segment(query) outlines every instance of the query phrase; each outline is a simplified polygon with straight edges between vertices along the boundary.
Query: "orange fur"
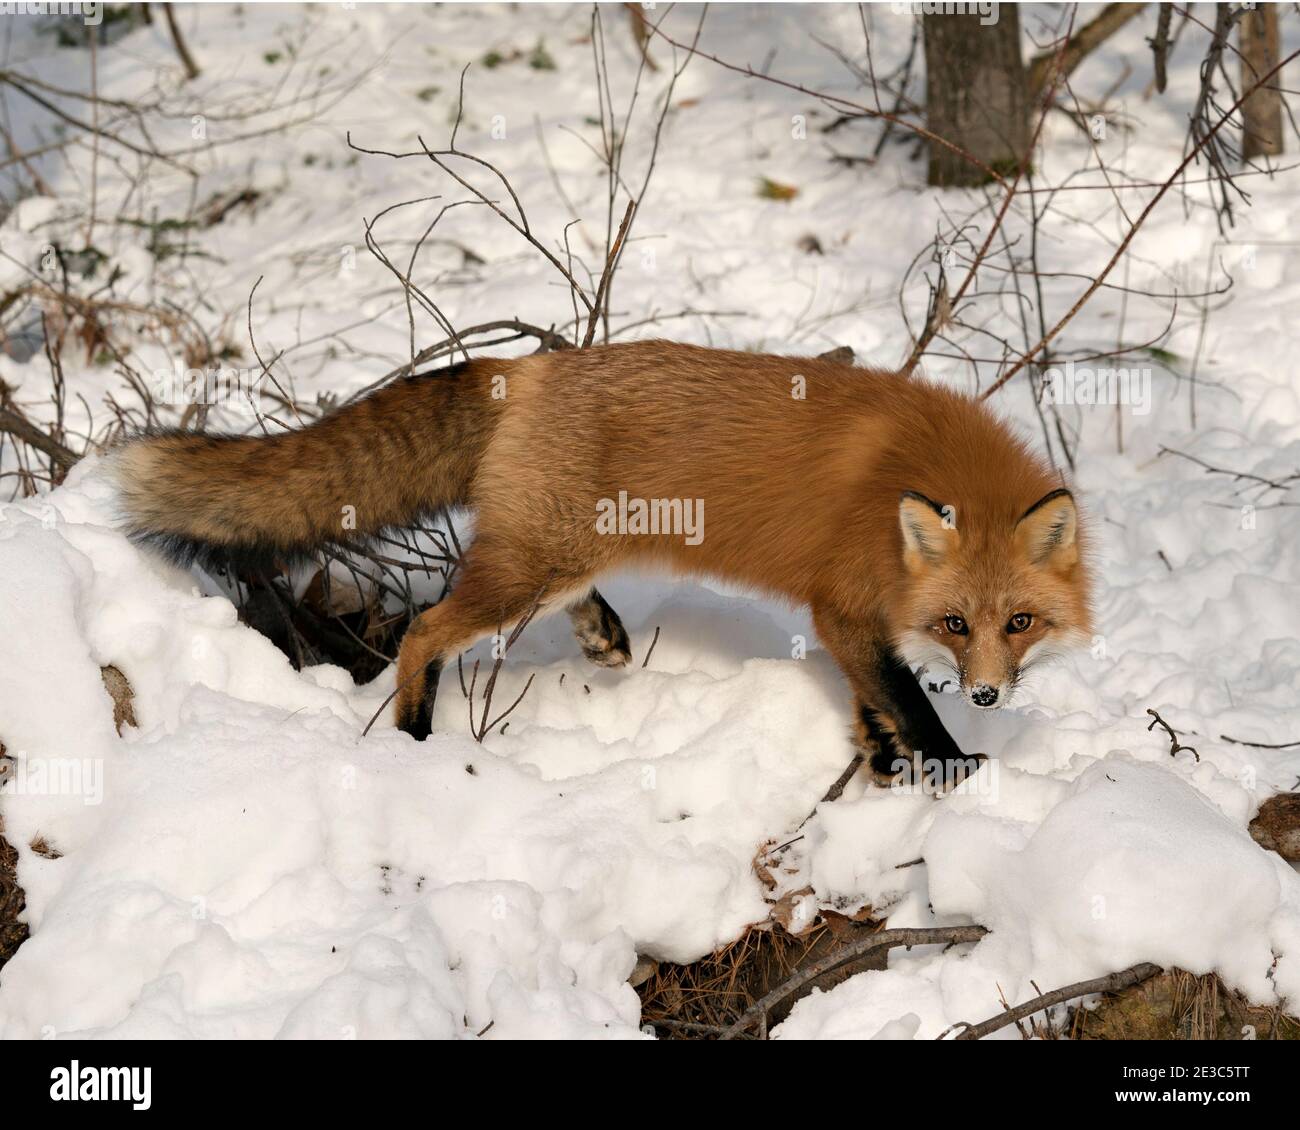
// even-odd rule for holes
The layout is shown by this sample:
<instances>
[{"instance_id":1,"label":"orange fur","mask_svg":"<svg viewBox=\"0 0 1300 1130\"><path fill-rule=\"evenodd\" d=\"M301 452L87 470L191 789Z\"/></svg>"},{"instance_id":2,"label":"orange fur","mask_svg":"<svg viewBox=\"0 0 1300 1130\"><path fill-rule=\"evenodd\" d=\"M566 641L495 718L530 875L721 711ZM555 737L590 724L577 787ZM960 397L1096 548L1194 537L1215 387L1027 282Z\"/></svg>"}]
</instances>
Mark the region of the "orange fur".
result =
<instances>
[{"instance_id":1,"label":"orange fur","mask_svg":"<svg viewBox=\"0 0 1300 1130\"><path fill-rule=\"evenodd\" d=\"M186 435L139 441L120 457L124 501L134 532L233 547L246 543L297 549L333 537L338 507L360 503L360 535L454 503L476 509L477 532L452 595L412 623L399 656L398 722L416 731L428 709L426 676L481 637L523 617L540 595L544 607L567 606L597 640L602 622L588 592L594 577L623 566L652 566L730 580L812 608L819 633L868 709L890 718L877 670L883 656L924 648L948 653L967 683L1013 684L1028 648L1088 632L1088 578L1074 522L1069 549L1041 552L1070 496L1021 518L1063 482L979 401L919 379L822 360L719 351L663 342L644 342L507 359L477 359L447 378L414 377L299 432L264 439L212 440ZM601 533L598 507L622 493L636 500L703 500L703 537L695 545L683 534ZM943 630L948 615L961 615L970 628L964 637ZM1032 612L1032 628L1008 635L1009 617ZM952 509L945 524L930 502Z\"/></svg>"}]
</instances>

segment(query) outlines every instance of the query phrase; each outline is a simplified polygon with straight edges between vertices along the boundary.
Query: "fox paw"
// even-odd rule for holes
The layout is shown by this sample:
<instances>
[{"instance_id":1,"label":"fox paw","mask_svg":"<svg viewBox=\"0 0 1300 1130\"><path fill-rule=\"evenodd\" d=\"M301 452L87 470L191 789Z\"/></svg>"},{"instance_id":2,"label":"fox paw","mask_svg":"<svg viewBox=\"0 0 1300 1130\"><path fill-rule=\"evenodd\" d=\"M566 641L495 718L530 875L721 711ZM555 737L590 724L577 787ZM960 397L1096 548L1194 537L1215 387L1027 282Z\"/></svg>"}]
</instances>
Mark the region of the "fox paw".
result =
<instances>
[{"instance_id":1,"label":"fox paw","mask_svg":"<svg viewBox=\"0 0 1300 1130\"><path fill-rule=\"evenodd\" d=\"M593 645L582 644L582 653L586 659L597 666L608 668L620 668L629 664L631 660L630 644L625 634L621 642L598 643Z\"/></svg>"},{"instance_id":2,"label":"fox paw","mask_svg":"<svg viewBox=\"0 0 1300 1130\"><path fill-rule=\"evenodd\" d=\"M905 757L892 750L876 752L868 762L869 774L874 784L881 787L920 791L933 795L944 795L978 772L988 757L983 754L960 755L943 758Z\"/></svg>"},{"instance_id":3,"label":"fox paw","mask_svg":"<svg viewBox=\"0 0 1300 1130\"><path fill-rule=\"evenodd\" d=\"M588 598L571 608L570 614L575 634L585 658L599 667L616 668L626 666L631 660L630 638L619 617L597 591L593 590Z\"/></svg>"},{"instance_id":4,"label":"fox paw","mask_svg":"<svg viewBox=\"0 0 1300 1130\"><path fill-rule=\"evenodd\" d=\"M440 662L431 662L414 681L415 685L407 689L407 693L399 695L396 711L396 724L399 729L409 734L418 741L423 741L430 735L433 710L435 705L442 666Z\"/></svg>"}]
</instances>

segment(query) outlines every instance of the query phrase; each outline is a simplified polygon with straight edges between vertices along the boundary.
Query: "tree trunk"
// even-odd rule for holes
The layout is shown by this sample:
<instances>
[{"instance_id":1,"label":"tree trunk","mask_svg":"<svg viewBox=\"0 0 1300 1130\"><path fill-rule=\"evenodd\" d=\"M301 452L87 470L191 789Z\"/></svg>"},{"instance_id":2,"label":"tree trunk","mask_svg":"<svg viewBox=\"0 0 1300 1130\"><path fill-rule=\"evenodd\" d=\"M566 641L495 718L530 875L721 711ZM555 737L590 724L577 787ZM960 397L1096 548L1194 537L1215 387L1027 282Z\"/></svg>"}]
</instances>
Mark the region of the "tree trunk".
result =
<instances>
[{"instance_id":1,"label":"tree trunk","mask_svg":"<svg viewBox=\"0 0 1300 1130\"><path fill-rule=\"evenodd\" d=\"M201 72L186 44L179 27L171 3L162 3L164 14L177 52L185 70L188 81L199 77Z\"/></svg>"},{"instance_id":2,"label":"tree trunk","mask_svg":"<svg viewBox=\"0 0 1300 1130\"><path fill-rule=\"evenodd\" d=\"M1243 158L1248 160L1256 157L1282 154L1283 148L1283 120L1281 95L1278 89L1281 76L1275 76L1268 85L1257 90L1243 103ZM1240 24L1241 81L1245 90L1277 64L1279 56L1279 39L1277 5L1261 4L1243 13Z\"/></svg>"},{"instance_id":3,"label":"tree trunk","mask_svg":"<svg viewBox=\"0 0 1300 1130\"><path fill-rule=\"evenodd\" d=\"M996 8L996 22L985 25L978 14L927 14L922 17L927 75L927 129L967 152L1000 174L1017 170L1030 144L1028 84L1021 56L1018 6L1005 3ZM928 184L942 186L975 186L990 180L986 172L951 150L931 141Z\"/></svg>"}]
</instances>

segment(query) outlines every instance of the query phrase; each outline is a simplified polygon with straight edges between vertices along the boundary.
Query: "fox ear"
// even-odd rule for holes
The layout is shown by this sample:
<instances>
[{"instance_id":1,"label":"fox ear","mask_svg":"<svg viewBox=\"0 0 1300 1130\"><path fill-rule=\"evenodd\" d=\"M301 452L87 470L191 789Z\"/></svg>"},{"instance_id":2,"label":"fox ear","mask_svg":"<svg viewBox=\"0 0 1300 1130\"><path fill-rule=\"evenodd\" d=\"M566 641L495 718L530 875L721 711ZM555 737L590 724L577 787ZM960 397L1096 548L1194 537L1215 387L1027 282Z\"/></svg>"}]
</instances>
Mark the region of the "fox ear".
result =
<instances>
[{"instance_id":1,"label":"fox ear","mask_svg":"<svg viewBox=\"0 0 1300 1130\"><path fill-rule=\"evenodd\" d=\"M1066 489L1058 489L1046 495L1036 503L1019 519L1014 533L1016 549L1030 564L1064 570L1071 568L1078 562L1077 529L1077 511L1072 495Z\"/></svg>"},{"instance_id":2,"label":"fox ear","mask_svg":"<svg viewBox=\"0 0 1300 1130\"><path fill-rule=\"evenodd\" d=\"M906 491L900 497L899 518L904 550L904 564L909 571L915 572L941 563L960 545L960 536L952 519L952 507L942 507L918 492Z\"/></svg>"}]
</instances>

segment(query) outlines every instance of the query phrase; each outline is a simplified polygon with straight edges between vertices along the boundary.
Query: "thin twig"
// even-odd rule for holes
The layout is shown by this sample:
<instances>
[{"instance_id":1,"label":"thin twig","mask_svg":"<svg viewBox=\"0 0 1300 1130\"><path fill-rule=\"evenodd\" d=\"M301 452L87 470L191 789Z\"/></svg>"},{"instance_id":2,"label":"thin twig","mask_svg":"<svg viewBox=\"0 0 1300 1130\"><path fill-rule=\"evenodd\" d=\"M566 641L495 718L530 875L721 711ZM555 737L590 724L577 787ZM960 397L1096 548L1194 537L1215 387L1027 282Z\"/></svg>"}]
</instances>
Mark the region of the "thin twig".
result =
<instances>
[{"instance_id":1,"label":"thin twig","mask_svg":"<svg viewBox=\"0 0 1300 1130\"><path fill-rule=\"evenodd\" d=\"M1300 740L1282 743L1264 743L1235 738L1225 734L1220 734L1220 740L1235 744L1254 748L1275 750L1292 748L1300 746Z\"/></svg>"},{"instance_id":2,"label":"thin twig","mask_svg":"<svg viewBox=\"0 0 1300 1130\"><path fill-rule=\"evenodd\" d=\"M645 656L641 665L642 669L645 669L656 646L660 636L660 632L661 628L657 624L651 644Z\"/></svg>"},{"instance_id":3,"label":"thin twig","mask_svg":"<svg viewBox=\"0 0 1300 1130\"><path fill-rule=\"evenodd\" d=\"M1181 744L1177 734L1167 722L1153 709L1148 708L1146 713L1154 718L1147 728L1148 732L1152 731L1157 724L1162 727L1170 739L1171 747L1169 756L1174 757L1180 752L1185 751L1192 752L1196 761L1201 761L1196 748Z\"/></svg>"},{"instance_id":4,"label":"thin twig","mask_svg":"<svg viewBox=\"0 0 1300 1130\"><path fill-rule=\"evenodd\" d=\"M606 295L612 273L619 256L623 243L637 207L636 200L629 200L624 216L608 256L598 284L594 305L589 317L582 348L587 348L592 345L606 299Z\"/></svg>"}]
</instances>

